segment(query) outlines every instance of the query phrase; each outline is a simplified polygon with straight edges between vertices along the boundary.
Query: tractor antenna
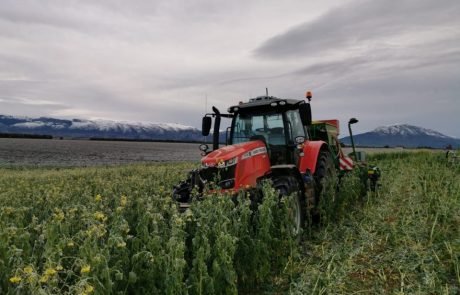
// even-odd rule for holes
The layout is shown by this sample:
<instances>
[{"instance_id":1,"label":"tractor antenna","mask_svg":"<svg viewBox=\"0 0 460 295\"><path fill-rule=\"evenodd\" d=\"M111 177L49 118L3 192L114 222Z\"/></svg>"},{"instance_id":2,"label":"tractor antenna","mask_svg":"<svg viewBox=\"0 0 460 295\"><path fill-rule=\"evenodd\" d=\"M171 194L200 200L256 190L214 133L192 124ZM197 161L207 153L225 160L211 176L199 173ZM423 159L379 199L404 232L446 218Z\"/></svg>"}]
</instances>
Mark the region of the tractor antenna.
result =
<instances>
[{"instance_id":1,"label":"tractor antenna","mask_svg":"<svg viewBox=\"0 0 460 295\"><path fill-rule=\"evenodd\" d=\"M206 116L207 108L207 93L205 93L205 108L204 113ZM203 140L206 145L207 142L207 136L203 136Z\"/></svg>"},{"instance_id":2,"label":"tractor antenna","mask_svg":"<svg viewBox=\"0 0 460 295\"><path fill-rule=\"evenodd\" d=\"M266 88L266 95L268 98L268 88Z\"/></svg>"}]
</instances>

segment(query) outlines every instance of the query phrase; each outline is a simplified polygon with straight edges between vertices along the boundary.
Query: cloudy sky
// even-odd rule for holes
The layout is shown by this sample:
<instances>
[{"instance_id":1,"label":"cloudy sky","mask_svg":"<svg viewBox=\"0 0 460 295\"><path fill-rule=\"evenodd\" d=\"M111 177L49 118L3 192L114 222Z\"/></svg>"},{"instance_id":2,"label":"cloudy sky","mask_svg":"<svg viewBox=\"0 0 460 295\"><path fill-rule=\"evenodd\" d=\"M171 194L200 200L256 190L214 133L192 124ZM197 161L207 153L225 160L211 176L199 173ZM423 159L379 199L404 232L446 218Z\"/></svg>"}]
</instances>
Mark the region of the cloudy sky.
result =
<instances>
[{"instance_id":1,"label":"cloudy sky","mask_svg":"<svg viewBox=\"0 0 460 295\"><path fill-rule=\"evenodd\" d=\"M451 136L460 137L460 0L340 0L286 0L282 1L254 0L133 1L115 0L0 0L0 114L16 115L179 123L199 127L207 96L208 111L213 104L223 110L241 100L265 94L266 86L272 96L303 99L305 90L311 89L314 95L312 103L314 118L339 118L344 123L351 117L357 117L361 122L355 126L357 134L382 125L407 123L437 130Z\"/></svg>"}]
</instances>

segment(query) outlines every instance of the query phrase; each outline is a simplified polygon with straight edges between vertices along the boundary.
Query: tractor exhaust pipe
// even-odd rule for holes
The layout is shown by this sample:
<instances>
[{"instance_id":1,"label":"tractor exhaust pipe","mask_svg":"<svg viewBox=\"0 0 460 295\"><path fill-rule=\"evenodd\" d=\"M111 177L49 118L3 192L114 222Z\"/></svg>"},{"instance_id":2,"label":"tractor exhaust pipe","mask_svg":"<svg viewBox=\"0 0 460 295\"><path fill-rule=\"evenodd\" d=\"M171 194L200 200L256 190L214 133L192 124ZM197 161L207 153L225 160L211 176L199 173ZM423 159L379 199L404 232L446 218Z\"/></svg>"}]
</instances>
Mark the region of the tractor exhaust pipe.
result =
<instances>
[{"instance_id":1,"label":"tractor exhaust pipe","mask_svg":"<svg viewBox=\"0 0 460 295\"><path fill-rule=\"evenodd\" d=\"M220 111L215 107L213 105L212 109L215 114L215 118L213 134L213 150L217 150L219 147L220 127L221 117Z\"/></svg>"},{"instance_id":2,"label":"tractor exhaust pipe","mask_svg":"<svg viewBox=\"0 0 460 295\"><path fill-rule=\"evenodd\" d=\"M355 118L351 118L348 123L348 127L350 136L351 144L352 144L353 156L353 160L356 161L357 161L357 158L356 153L354 140L352 132L351 125L356 123L359 121Z\"/></svg>"}]
</instances>

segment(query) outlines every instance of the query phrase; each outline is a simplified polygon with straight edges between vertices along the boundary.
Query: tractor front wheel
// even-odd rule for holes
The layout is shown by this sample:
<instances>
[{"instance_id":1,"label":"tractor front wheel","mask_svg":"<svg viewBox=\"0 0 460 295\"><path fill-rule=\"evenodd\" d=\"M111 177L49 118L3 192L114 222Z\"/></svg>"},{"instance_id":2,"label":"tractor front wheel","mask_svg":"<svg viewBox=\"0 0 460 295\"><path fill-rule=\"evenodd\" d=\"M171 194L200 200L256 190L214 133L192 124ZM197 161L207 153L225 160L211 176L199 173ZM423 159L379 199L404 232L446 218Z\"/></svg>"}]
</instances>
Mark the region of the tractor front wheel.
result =
<instances>
[{"instance_id":1,"label":"tractor front wheel","mask_svg":"<svg viewBox=\"0 0 460 295\"><path fill-rule=\"evenodd\" d=\"M304 200L303 200L298 181L295 177L288 175L280 175L276 176L272 179L273 183L273 187L279 194L280 198L290 198L286 201L288 201L289 216L293 223L294 228L293 229L294 234L299 234L304 224L305 212Z\"/></svg>"}]
</instances>

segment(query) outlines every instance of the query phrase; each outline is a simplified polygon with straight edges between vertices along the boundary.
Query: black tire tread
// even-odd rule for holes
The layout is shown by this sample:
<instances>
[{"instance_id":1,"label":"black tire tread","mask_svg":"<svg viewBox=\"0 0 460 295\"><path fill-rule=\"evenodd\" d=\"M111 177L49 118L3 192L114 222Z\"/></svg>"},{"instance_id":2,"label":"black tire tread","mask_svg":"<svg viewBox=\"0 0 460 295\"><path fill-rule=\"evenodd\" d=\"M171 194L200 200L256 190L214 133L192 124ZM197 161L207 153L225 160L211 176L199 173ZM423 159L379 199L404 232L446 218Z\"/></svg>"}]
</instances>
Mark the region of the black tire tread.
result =
<instances>
[{"instance_id":1,"label":"black tire tread","mask_svg":"<svg viewBox=\"0 0 460 295\"><path fill-rule=\"evenodd\" d=\"M290 175L277 175L272 178L273 186L274 189L279 191L280 194L280 198L284 196L288 196L293 193L297 193L298 200L300 209L300 227L303 228L305 224L305 201L302 196L298 181L294 176Z\"/></svg>"}]
</instances>

